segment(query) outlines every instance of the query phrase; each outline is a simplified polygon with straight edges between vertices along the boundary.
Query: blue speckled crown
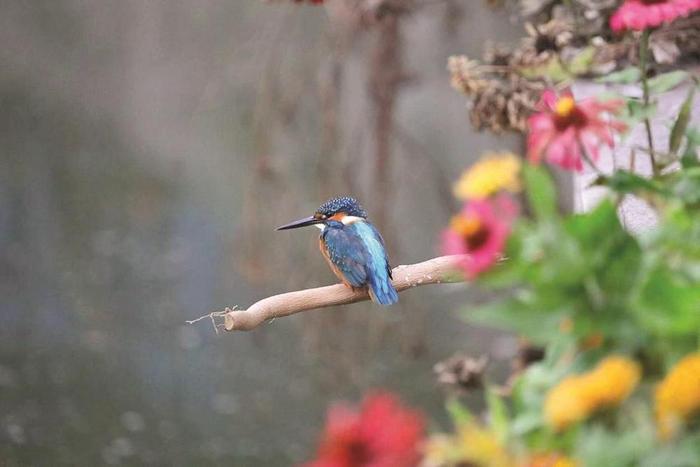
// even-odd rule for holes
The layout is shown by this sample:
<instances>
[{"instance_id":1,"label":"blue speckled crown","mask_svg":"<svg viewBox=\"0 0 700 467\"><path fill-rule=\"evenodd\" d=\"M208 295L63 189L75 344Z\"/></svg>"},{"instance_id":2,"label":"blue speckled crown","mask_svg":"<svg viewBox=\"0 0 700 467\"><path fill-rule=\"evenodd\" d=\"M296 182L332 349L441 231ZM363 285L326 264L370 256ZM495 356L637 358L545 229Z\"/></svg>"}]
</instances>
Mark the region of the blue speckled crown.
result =
<instances>
[{"instance_id":1,"label":"blue speckled crown","mask_svg":"<svg viewBox=\"0 0 700 467\"><path fill-rule=\"evenodd\" d=\"M343 196L345 197L339 197L333 198L327 201L320 206L317 211L319 213L329 217L339 212L344 212L349 215L358 217L367 218L367 213L361 206L357 200L351 197Z\"/></svg>"}]
</instances>

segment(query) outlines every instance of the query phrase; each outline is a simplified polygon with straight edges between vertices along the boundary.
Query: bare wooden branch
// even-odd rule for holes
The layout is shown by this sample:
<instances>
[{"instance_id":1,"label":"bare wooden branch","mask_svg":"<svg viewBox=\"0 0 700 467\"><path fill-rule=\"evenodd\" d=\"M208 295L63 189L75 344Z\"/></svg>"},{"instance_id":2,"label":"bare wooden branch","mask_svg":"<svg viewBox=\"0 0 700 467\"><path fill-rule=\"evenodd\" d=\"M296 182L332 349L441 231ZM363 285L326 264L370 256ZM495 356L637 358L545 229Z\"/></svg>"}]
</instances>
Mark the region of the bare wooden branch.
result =
<instances>
[{"instance_id":1,"label":"bare wooden branch","mask_svg":"<svg viewBox=\"0 0 700 467\"><path fill-rule=\"evenodd\" d=\"M354 291L341 284L284 293L269 297L257 302L247 309L227 309L223 312L216 312L211 316L224 316L224 330L229 331L248 331L272 319L291 315L304 311L357 302L370 299L366 290ZM462 275L457 269L458 262L464 258L460 255L438 257L418 264L396 266L393 270L393 284L398 292L414 287L430 284L460 282L464 280Z\"/></svg>"}]
</instances>

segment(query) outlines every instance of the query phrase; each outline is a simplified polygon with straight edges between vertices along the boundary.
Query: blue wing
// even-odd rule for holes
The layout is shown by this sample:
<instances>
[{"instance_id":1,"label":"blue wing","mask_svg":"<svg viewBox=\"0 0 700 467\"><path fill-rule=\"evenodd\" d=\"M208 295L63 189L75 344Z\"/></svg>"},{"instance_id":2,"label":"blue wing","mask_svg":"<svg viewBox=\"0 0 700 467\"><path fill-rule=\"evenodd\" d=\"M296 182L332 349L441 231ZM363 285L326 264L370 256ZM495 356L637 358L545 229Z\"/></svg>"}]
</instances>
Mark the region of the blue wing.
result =
<instances>
[{"instance_id":1,"label":"blue wing","mask_svg":"<svg viewBox=\"0 0 700 467\"><path fill-rule=\"evenodd\" d=\"M368 281L366 268L368 253L363 241L355 234L349 230L336 228L328 228L324 230L321 239L321 250L331 266L335 274L347 285L357 288L366 286Z\"/></svg>"},{"instance_id":2,"label":"blue wing","mask_svg":"<svg viewBox=\"0 0 700 467\"><path fill-rule=\"evenodd\" d=\"M374 226L368 222L357 222L340 228L329 227L324 230L321 237L321 250L328 261L333 271L346 285L356 288L367 286L374 302L384 305L392 304L398 302L398 295L391 282L391 272L382 237Z\"/></svg>"},{"instance_id":3,"label":"blue wing","mask_svg":"<svg viewBox=\"0 0 700 467\"><path fill-rule=\"evenodd\" d=\"M347 227L355 231L364 244L368 254L365 266L367 272L370 294L375 302L384 305L389 305L398 302L398 295L391 282L391 271L383 240L377 229L370 222L357 222Z\"/></svg>"},{"instance_id":4,"label":"blue wing","mask_svg":"<svg viewBox=\"0 0 700 467\"><path fill-rule=\"evenodd\" d=\"M361 235L368 247L370 251L374 250L372 256L375 260L377 268L383 267L386 271L389 278L393 278L391 268L386 251L384 242L382 236L373 224L369 222L359 223L353 224L357 230L361 232ZM370 231L365 233L364 234L363 230ZM372 241L370 240L376 240L376 243Z\"/></svg>"}]
</instances>

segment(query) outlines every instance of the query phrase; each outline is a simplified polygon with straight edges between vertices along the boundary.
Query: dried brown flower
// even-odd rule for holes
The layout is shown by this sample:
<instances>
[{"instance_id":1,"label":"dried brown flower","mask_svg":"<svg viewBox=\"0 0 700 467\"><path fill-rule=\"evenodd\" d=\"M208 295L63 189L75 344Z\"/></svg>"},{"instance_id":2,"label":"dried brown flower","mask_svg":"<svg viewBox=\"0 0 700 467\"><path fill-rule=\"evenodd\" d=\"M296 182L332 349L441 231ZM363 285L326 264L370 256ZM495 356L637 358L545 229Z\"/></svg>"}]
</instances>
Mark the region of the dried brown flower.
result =
<instances>
[{"instance_id":1,"label":"dried brown flower","mask_svg":"<svg viewBox=\"0 0 700 467\"><path fill-rule=\"evenodd\" d=\"M471 123L478 130L489 130L499 133L509 131L525 132L527 120L546 85L577 77L601 75L636 64L638 57L638 43L631 37L611 34L608 24L609 15L620 3L616 0L519 0L522 14L530 16L532 23L526 24L527 35L515 49L509 49L499 45L488 48L481 63L464 56L450 57L448 64L452 86L470 98L469 113ZM650 47L658 71L680 63L696 63L700 61L700 13L674 22L654 31L651 36Z\"/></svg>"},{"instance_id":2,"label":"dried brown flower","mask_svg":"<svg viewBox=\"0 0 700 467\"><path fill-rule=\"evenodd\" d=\"M458 353L443 361L435 364L434 369L439 383L452 387L460 391L479 389L483 387L483 377L484 371L488 363L488 357L484 355L474 358L467 355Z\"/></svg>"},{"instance_id":3,"label":"dried brown flower","mask_svg":"<svg viewBox=\"0 0 700 467\"><path fill-rule=\"evenodd\" d=\"M544 84L520 78L513 77L509 80L500 82L494 81L491 85L475 96L470 109L470 120L473 126L479 130L487 129L499 133L510 131L525 132L527 119L533 111L541 93L544 88Z\"/></svg>"},{"instance_id":4,"label":"dried brown flower","mask_svg":"<svg viewBox=\"0 0 700 467\"><path fill-rule=\"evenodd\" d=\"M453 88L467 95L471 95L480 92L488 86L488 82L483 78L477 61L471 60L462 54L461 56L452 56L448 58L448 63L447 67L451 75L451 84Z\"/></svg>"}]
</instances>

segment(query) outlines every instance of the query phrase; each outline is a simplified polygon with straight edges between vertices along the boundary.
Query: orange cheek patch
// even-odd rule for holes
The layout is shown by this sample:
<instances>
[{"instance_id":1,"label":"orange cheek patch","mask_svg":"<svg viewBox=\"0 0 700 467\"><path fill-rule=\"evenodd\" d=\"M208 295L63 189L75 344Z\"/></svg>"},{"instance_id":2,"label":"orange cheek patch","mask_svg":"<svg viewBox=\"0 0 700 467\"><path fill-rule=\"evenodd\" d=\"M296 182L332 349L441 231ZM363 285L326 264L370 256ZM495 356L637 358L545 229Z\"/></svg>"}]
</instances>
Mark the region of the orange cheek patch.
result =
<instances>
[{"instance_id":1,"label":"orange cheek patch","mask_svg":"<svg viewBox=\"0 0 700 467\"><path fill-rule=\"evenodd\" d=\"M342 222L342 220L347 214L343 212L339 212L328 218L331 220Z\"/></svg>"}]
</instances>

